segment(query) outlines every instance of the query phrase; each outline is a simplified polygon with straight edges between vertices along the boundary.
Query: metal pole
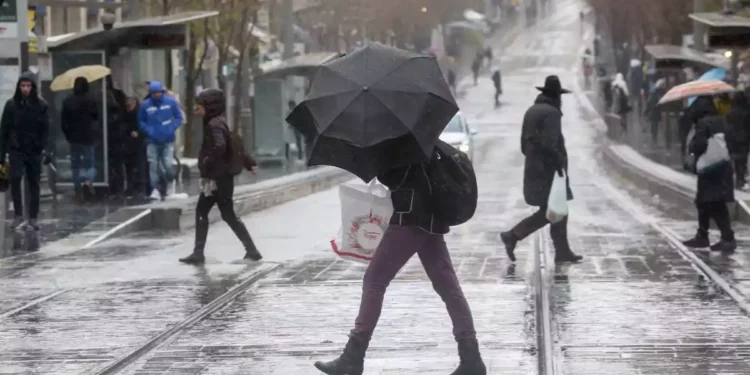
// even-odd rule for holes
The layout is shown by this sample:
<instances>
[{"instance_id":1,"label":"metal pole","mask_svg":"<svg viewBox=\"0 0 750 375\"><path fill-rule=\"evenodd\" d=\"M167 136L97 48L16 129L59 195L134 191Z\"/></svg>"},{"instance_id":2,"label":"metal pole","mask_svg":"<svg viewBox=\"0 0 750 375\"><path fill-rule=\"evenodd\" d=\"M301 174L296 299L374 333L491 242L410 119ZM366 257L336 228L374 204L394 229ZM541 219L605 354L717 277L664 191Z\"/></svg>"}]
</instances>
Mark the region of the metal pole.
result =
<instances>
[{"instance_id":1,"label":"metal pole","mask_svg":"<svg viewBox=\"0 0 750 375\"><path fill-rule=\"evenodd\" d=\"M693 31L694 47L697 51L704 52L706 51L706 47L704 42L705 34L705 26L697 21L693 21ZM704 12L705 5L703 0L693 0L693 13L699 13Z\"/></svg>"},{"instance_id":2,"label":"metal pole","mask_svg":"<svg viewBox=\"0 0 750 375\"><path fill-rule=\"evenodd\" d=\"M282 33L283 37L283 44L284 48L282 57L285 60L293 57L294 37L293 33L294 31L294 25L293 0L284 0L283 5L283 29Z\"/></svg>"},{"instance_id":3,"label":"metal pole","mask_svg":"<svg viewBox=\"0 0 750 375\"><path fill-rule=\"evenodd\" d=\"M730 61L731 67L730 65L730 70L732 82L732 84L736 87L738 83L739 75L739 68L738 70L739 58L740 50L731 50L732 53Z\"/></svg>"}]
</instances>

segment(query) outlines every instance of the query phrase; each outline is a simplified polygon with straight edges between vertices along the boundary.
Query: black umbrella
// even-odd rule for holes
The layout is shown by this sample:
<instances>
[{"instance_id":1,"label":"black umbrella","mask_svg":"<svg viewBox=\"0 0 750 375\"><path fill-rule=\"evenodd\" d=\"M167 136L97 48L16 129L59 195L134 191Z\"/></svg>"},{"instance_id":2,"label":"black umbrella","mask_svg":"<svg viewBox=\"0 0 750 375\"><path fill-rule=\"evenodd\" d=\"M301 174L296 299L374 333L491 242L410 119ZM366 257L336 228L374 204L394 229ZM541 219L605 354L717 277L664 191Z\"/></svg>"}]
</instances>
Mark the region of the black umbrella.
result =
<instances>
[{"instance_id":1,"label":"black umbrella","mask_svg":"<svg viewBox=\"0 0 750 375\"><path fill-rule=\"evenodd\" d=\"M372 43L347 55L324 64L317 70L308 95L289 115L286 121L315 142L308 165L332 165L349 171L368 182L381 173L399 166L428 161L438 138L447 124L457 111L458 107L434 57L410 52L390 47L377 43Z\"/></svg>"}]
</instances>

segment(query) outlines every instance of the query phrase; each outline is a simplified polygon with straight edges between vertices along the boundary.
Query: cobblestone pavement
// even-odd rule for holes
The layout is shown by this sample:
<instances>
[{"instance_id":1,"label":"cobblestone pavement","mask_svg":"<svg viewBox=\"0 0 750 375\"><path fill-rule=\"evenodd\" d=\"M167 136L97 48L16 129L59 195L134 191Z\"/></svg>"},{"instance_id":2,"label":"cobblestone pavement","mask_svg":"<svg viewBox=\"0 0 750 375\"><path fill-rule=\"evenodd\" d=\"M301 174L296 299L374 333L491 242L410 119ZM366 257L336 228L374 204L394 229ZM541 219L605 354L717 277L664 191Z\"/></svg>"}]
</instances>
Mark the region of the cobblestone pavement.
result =
<instances>
[{"instance_id":1,"label":"cobblestone pavement","mask_svg":"<svg viewBox=\"0 0 750 375\"><path fill-rule=\"evenodd\" d=\"M175 259L191 250L190 233L170 238L126 238L60 257L0 261L0 374L94 374L167 329L173 327L260 269L283 264L228 304L177 333L120 372L127 375L228 374L289 375L314 374L313 361L332 358L339 354L358 309L364 266L335 258L326 246L340 224L337 191L333 189L244 218L267 259L258 264L242 263L239 245L225 225L213 226L209 240L209 263L201 269L177 265ZM557 373L574 375L625 374L663 375L750 374L746 364L750 355L750 320L740 311L738 304L701 276L649 221L655 220L680 235L689 235L693 224L685 203L655 200L649 193L608 174L597 159L602 137L579 101L583 95L575 94L563 98L563 124L571 160L571 183L576 199L571 202L570 236L573 249L586 257L582 264L557 267L550 288L554 360ZM475 218L446 236L459 278L470 303L489 374L538 374L538 358L532 238L519 244L517 264L508 263L498 237L500 232L531 212L522 198L523 158L518 149L521 117L547 74L558 74L565 86L576 86L574 69L582 36L578 28L579 0L560 0L551 20L519 36L509 48L502 49L504 76L503 107L493 110L491 80L484 76L477 87L470 87L459 102L471 125L481 132L476 140L475 165L480 187L480 203ZM458 361L447 313L416 259L411 260L388 289L384 310L366 362L366 375L449 374ZM746 284L747 261L741 248L739 255L723 258L702 254L716 268L723 262L729 264L723 274L735 287ZM750 229L739 227L740 247L746 248ZM551 254L547 231L542 242Z\"/></svg>"}]
</instances>

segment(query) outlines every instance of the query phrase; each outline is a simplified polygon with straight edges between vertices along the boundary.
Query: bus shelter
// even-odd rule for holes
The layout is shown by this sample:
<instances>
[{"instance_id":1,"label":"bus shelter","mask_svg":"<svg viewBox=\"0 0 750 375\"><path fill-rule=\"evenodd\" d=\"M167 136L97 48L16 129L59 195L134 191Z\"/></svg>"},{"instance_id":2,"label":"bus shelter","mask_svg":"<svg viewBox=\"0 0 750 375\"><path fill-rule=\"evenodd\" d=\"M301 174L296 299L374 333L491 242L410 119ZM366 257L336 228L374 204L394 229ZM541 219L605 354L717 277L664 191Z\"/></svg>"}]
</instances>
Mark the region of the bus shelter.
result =
<instances>
[{"instance_id":1,"label":"bus shelter","mask_svg":"<svg viewBox=\"0 0 750 375\"><path fill-rule=\"evenodd\" d=\"M102 65L111 67L110 60L127 51L157 49L183 49L187 47L189 22L217 15L218 11L202 11L200 12L185 12L177 14L116 23L109 28L99 27L80 32L49 37L46 41L48 55L51 60L51 78L55 77L70 69L86 65ZM49 89L51 81L42 80L41 85L42 93L49 103L51 124L50 143L54 145L55 155L55 163L57 170L56 187L73 186L72 173L70 162L70 147L61 131L60 116L63 100L71 94L72 90L53 92ZM95 132L98 140L95 145L95 177L92 185L99 187L108 186L110 169L107 156L109 153L108 134L111 130L113 115L107 112L112 105L107 103L107 80L103 79L90 83L91 93L99 98L100 120Z\"/></svg>"},{"instance_id":2,"label":"bus shelter","mask_svg":"<svg viewBox=\"0 0 750 375\"><path fill-rule=\"evenodd\" d=\"M245 137L246 149L253 149L259 161L280 163L285 164L290 157L290 146L294 145L298 154L310 152L309 142L305 142L304 151L297 147L294 132L286 123L285 119L291 110L286 103L293 101L297 103L302 101L308 90L310 81L318 67L322 64L340 56L337 52L320 52L301 55L285 60L271 67L266 68L262 73L254 77L254 83L253 118L251 131L244 134L251 134L251 137Z\"/></svg>"},{"instance_id":3,"label":"bus shelter","mask_svg":"<svg viewBox=\"0 0 750 375\"><path fill-rule=\"evenodd\" d=\"M690 18L696 22L705 25L707 31L708 47L716 49L727 49L732 51L730 67L732 82L736 85L739 75L738 69L739 55L740 50L747 49L750 45L750 17L734 13L730 11L723 12L701 13L690 14Z\"/></svg>"}]
</instances>

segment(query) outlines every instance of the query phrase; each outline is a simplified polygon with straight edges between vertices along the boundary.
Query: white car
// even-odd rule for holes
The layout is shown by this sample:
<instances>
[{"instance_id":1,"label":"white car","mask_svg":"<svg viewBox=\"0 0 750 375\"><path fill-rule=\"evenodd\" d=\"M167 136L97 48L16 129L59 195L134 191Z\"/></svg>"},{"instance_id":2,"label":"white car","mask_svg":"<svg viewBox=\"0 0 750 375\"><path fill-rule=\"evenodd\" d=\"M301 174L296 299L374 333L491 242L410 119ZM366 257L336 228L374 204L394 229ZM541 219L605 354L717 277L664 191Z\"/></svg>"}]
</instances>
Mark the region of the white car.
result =
<instances>
[{"instance_id":1,"label":"white car","mask_svg":"<svg viewBox=\"0 0 750 375\"><path fill-rule=\"evenodd\" d=\"M465 153L473 160L474 156L473 152L474 148L473 136L479 133L478 132L470 128L461 112L458 112L451 120L442 133L439 138L443 141L451 145L457 149Z\"/></svg>"}]
</instances>

